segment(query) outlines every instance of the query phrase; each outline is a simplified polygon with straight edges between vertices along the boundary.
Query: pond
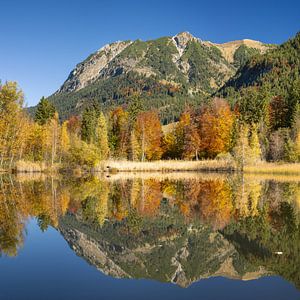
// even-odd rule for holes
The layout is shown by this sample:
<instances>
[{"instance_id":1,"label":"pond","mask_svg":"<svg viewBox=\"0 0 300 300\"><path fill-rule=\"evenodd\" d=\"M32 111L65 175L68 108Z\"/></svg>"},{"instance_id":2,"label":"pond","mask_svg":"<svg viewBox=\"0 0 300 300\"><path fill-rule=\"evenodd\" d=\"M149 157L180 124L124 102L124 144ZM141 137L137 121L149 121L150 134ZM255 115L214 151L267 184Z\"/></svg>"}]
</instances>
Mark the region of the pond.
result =
<instances>
[{"instance_id":1,"label":"pond","mask_svg":"<svg viewBox=\"0 0 300 300\"><path fill-rule=\"evenodd\" d=\"M120 299L212 299L300 299L300 178L289 176L266 176L202 173L120 173L108 176L99 175L84 177L32 175L1 175L0 181L0 299Z\"/></svg>"}]
</instances>

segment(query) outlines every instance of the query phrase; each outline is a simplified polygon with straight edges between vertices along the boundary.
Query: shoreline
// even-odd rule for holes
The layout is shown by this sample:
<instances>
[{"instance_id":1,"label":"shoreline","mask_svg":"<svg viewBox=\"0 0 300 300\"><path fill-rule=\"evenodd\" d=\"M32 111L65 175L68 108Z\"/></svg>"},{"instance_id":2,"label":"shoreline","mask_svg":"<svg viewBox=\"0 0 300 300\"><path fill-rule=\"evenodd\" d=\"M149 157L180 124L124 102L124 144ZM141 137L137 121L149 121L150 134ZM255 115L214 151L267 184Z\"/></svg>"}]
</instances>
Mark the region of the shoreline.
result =
<instances>
[{"instance_id":1,"label":"shoreline","mask_svg":"<svg viewBox=\"0 0 300 300\"><path fill-rule=\"evenodd\" d=\"M230 174L237 173L260 175L300 175L300 163L282 163L260 162L255 165L251 165L245 166L243 171L239 170L233 161L219 160L206 160L194 161L172 160L164 160L148 162L129 161L121 160L106 160L108 161L103 161L95 167L90 169L85 167L76 166L72 168L63 164L57 164L51 167L47 167L44 163L23 162L20 164L17 163L15 167L11 170L5 169L0 169L0 174L14 173L33 174L69 174L71 173L76 174L99 173L109 174L122 173L149 173L153 172L168 173L186 172L187 173L207 172L226 173Z\"/></svg>"}]
</instances>

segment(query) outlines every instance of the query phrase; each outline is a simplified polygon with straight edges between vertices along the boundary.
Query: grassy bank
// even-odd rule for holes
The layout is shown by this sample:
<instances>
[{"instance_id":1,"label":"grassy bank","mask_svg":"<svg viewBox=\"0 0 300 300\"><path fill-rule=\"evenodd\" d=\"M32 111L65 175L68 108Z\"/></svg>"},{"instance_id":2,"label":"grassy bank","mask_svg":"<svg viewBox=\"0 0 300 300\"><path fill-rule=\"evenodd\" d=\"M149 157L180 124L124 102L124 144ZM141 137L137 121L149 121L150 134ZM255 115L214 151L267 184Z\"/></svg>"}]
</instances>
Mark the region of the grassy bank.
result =
<instances>
[{"instance_id":1,"label":"grassy bank","mask_svg":"<svg viewBox=\"0 0 300 300\"><path fill-rule=\"evenodd\" d=\"M107 171L130 172L168 172L191 171L234 171L234 164L231 162L223 160L212 160L194 161L172 160L164 160L149 162L125 161L114 161L103 161L96 169L96 171Z\"/></svg>"},{"instance_id":2,"label":"grassy bank","mask_svg":"<svg viewBox=\"0 0 300 300\"><path fill-rule=\"evenodd\" d=\"M223 160L212 160L192 161L170 160L160 161L146 162L124 161L105 161L100 164L96 170L99 171L133 172L194 172L207 171L226 172L237 171L235 163L231 161ZM244 167L244 174L261 174L270 175L274 174L281 175L300 175L300 163L275 163L261 162L254 165Z\"/></svg>"},{"instance_id":3,"label":"grassy bank","mask_svg":"<svg viewBox=\"0 0 300 300\"><path fill-rule=\"evenodd\" d=\"M263 162L255 165L247 166L244 167L244 173L255 174L272 174L291 175L300 175L300 163L293 163L287 164L289 163L271 163Z\"/></svg>"},{"instance_id":4,"label":"grassy bank","mask_svg":"<svg viewBox=\"0 0 300 300\"><path fill-rule=\"evenodd\" d=\"M172 172L220 172L233 172L237 171L235 163L229 160L208 160L194 161L172 160L164 160L149 162L143 162L119 160L110 160L106 161L102 161L97 167L90 170L89 168L77 166L76 168L57 164L51 167L43 162L39 162L17 161L12 172L21 173L53 173L66 172L73 173L76 171L80 173L89 173L90 171L101 172L108 172L112 173L121 172ZM262 162L255 165L247 166L244 167L244 173L247 174L274 175L283 175L288 176L293 175L300 176L300 163L296 164L280 163L272 163ZM7 170L0 170L0 172L7 172Z\"/></svg>"},{"instance_id":5,"label":"grassy bank","mask_svg":"<svg viewBox=\"0 0 300 300\"><path fill-rule=\"evenodd\" d=\"M21 161L17 161L14 166L12 171L18 173L57 173L59 169L59 165L57 164L55 164L52 166L47 165L45 162L34 162L19 160Z\"/></svg>"}]
</instances>

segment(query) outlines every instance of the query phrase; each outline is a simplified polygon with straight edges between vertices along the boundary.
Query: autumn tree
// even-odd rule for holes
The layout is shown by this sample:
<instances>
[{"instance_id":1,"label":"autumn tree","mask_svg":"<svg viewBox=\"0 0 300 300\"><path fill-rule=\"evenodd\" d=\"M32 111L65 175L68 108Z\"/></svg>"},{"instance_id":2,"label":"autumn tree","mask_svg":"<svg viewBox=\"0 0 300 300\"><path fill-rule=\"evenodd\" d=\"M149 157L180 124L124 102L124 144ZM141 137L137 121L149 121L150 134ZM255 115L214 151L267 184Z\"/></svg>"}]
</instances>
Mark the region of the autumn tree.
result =
<instances>
[{"instance_id":1,"label":"autumn tree","mask_svg":"<svg viewBox=\"0 0 300 300\"><path fill-rule=\"evenodd\" d=\"M252 125L250 133L249 142L250 151L249 152L249 160L252 162L250 163L255 163L261 160L262 153L260 144L256 125Z\"/></svg>"},{"instance_id":2,"label":"autumn tree","mask_svg":"<svg viewBox=\"0 0 300 300\"><path fill-rule=\"evenodd\" d=\"M100 161L98 147L93 144L89 144L84 141L80 140L79 138L75 138L72 143L70 149L70 162L75 165L83 166L87 166L88 168L92 168L96 166L99 162Z\"/></svg>"},{"instance_id":3,"label":"autumn tree","mask_svg":"<svg viewBox=\"0 0 300 300\"><path fill-rule=\"evenodd\" d=\"M293 163L297 162L298 158L298 157L295 144L291 138L289 137L288 137L285 142L284 147L284 160L288 162Z\"/></svg>"},{"instance_id":4,"label":"autumn tree","mask_svg":"<svg viewBox=\"0 0 300 300\"><path fill-rule=\"evenodd\" d=\"M129 158L134 161L138 161L140 159L141 155L141 147L135 135L135 134L134 130L131 131L130 140L130 153Z\"/></svg>"},{"instance_id":5,"label":"autumn tree","mask_svg":"<svg viewBox=\"0 0 300 300\"><path fill-rule=\"evenodd\" d=\"M174 127L164 133L163 138L162 144L163 152L163 158L169 158L173 159L180 158L180 154L178 150L178 146L176 132L176 128Z\"/></svg>"},{"instance_id":6,"label":"autumn tree","mask_svg":"<svg viewBox=\"0 0 300 300\"><path fill-rule=\"evenodd\" d=\"M47 134L45 126L43 126L35 122L30 124L29 134L27 139L26 141L25 154L25 158L30 161L39 161L39 162L47 159L46 155L47 145Z\"/></svg>"},{"instance_id":7,"label":"autumn tree","mask_svg":"<svg viewBox=\"0 0 300 300\"><path fill-rule=\"evenodd\" d=\"M61 127L60 143L60 147L61 157L63 158L67 158L70 148L71 144L70 139L68 128L68 121L64 121Z\"/></svg>"},{"instance_id":8,"label":"autumn tree","mask_svg":"<svg viewBox=\"0 0 300 300\"><path fill-rule=\"evenodd\" d=\"M23 95L22 91L18 89L17 84L13 82L8 82L0 87L0 169L4 163L7 163L9 167L12 167L13 162L20 157L24 148L23 145L25 139L25 135L27 134L26 128L28 120L24 114L23 107Z\"/></svg>"},{"instance_id":9,"label":"autumn tree","mask_svg":"<svg viewBox=\"0 0 300 300\"><path fill-rule=\"evenodd\" d=\"M191 159L195 158L197 161L199 156L199 151L201 148L201 139L199 134L198 129L195 124L192 124L187 127L185 135L184 144L183 154L183 158L187 159Z\"/></svg>"},{"instance_id":10,"label":"autumn tree","mask_svg":"<svg viewBox=\"0 0 300 300\"><path fill-rule=\"evenodd\" d=\"M208 158L214 158L218 154L224 152L228 152L230 147L231 135L232 128L234 120L234 116L230 109L229 104L225 100L221 99L214 99L210 105L207 105L203 108L198 120L200 129L199 133L201 141L201 149Z\"/></svg>"},{"instance_id":11,"label":"autumn tree","mask_svg":"<svg viewBox=\"0 0 300 300\"><path fill-rule=\"evenodd\" d=\"M68 119L67 126L68 131L71 137L74 136L75 136L79 137L81 134L81 121L79 116L75 116L73 115Z\"/></svg>"},{"instance_id":12,"label":"autumn tree","mask_svg":"<svg viewBox=\"0 0 300 300\"><path fill-rule=\"evenodd\" d=\"M161 158L162 152L161 144L162 132L160 121L157 112L153 111L145 112L139 114L136 121L134 131L137 140L141 150L140 160L144 161L145 160L156 160Z\"/></svg>"},{"instance_id":13,"label":"autumn tree","mask_svg":"<svg viewBox=\"0 0 300 300\"><path fill-rule=\"evenodd\" d=\"M45 126L46 126L47 134L47 145L48 159L50 163L52 167L56 161L59 149L60 130L60 126L59 122L58 113L55 113L53 118L50 120L48 122Z\"/></svg>"},{"instance_id":14,"label":"autumn tree","mask_svg":"<svg viewBox=\"0 0 300 300\"><path fill-rule=\"evenodd\" d=\"M300 131L299 131L296 136L295 140L295 144L294 146L295 148L295 152L297 157L297 161L300 162Z\"/></svg>"},{"instance_id":15,"label":"autumn tree","mask_svg":"<svg viewBox=\"0 0 300 300\"><path fill-rule=\"evenodd\" d=\"M188 149L186 149L188 140L186 140L188 131L190 134L189 126L191 126L192 119L190 111L186 111L181 114L179 121L172 126L171 130L168 130L164 135L163 140L164 158L171 158L175 159L178 158L180 159L184 157L184 151Z\"/></svg>"},{"instance_id":16,"label":"autumn tree","mask_svg":"<svg viewBox=\"0 0 300 300\"><path fill-rule=\"evenodd\" d=\"M98 118L97 126L96 127L95 140L95 144L97 145L100 157L100 160L103 160L108 158L109 152L108 137L108 133L107 129L106 120L103 113L101 112Z\"/></svg>"},{"instance_id":17,"label":"autumn tree","mask_svg":"<svg viewBox=\"0 0 300 300\"><path fill-rule=\"evenodd\" d=\"M246 165L255 163L261 160L261 149L258 137L257 130L257 126L255 125L250 126L246 124L241 124L239 130L239 134L237 139L236 144L233 150L234 157L236 161L239 168L243 170L244 166Z\"/></svg>"},{"instance_id":18,"label":"autumn tree","mask_svg":"<svg viewBox=\"0 0 300 300\"><path fill-rule=\"evenodd\" d=\"M187 129L191 124L191 115L190 111L186 111L181 114L179 121L176 125L175 130L176 146L177 150L177 154L179 158L182 158L183 153L185 145L185 141L187 130Z\"/></svg>"},{"instance_id":19,"label":"autumn tree","mask_svg":"<svg viewBox=\"0 0 300 300\"><path fill-rule=\"evenodd\" d=\"M244 167L247 163L249 152L250 147L249 146L249 142L248 138L249 134L249 126L247 125L242 125L240 128L239 133L238 140L237 138L236 144L233 150L234 157L236 161L239 168L243 171Z\"/></svg>"}]
</instances>

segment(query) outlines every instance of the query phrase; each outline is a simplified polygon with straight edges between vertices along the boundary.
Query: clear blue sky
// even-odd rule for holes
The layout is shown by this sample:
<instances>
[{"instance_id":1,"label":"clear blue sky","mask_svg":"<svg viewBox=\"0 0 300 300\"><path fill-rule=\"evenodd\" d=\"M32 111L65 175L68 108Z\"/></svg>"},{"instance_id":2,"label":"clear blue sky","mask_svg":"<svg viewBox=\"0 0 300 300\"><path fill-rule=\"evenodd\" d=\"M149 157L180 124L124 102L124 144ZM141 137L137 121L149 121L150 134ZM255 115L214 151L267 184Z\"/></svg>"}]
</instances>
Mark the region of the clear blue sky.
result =
<instances>
[{"instance_id":1,"label":"clear blue sky","mask_svg":"<svg viewBox=\"0 0 300 300\"><path fill-rule=\"evenodd\" d=\"M204 40L210 40L214 42L223 42L245 38L249 38L269 43L281 43L293 36L300 30L300 0L271 1L257 0L248 1L242 0L236 1L212 0L208 1L184 0L180 1L158 0L135 0L105 1L87 0L83 1L49 0L18 0L0 0L0 78L3 82L7 80L17 81L24 92L28 105L35 105L42 96L48 96L58 89L75 65L105 44L114 41L140 38L144 40L173 35L182 31L187 31Z\"/></svg>"}]
</instances>

